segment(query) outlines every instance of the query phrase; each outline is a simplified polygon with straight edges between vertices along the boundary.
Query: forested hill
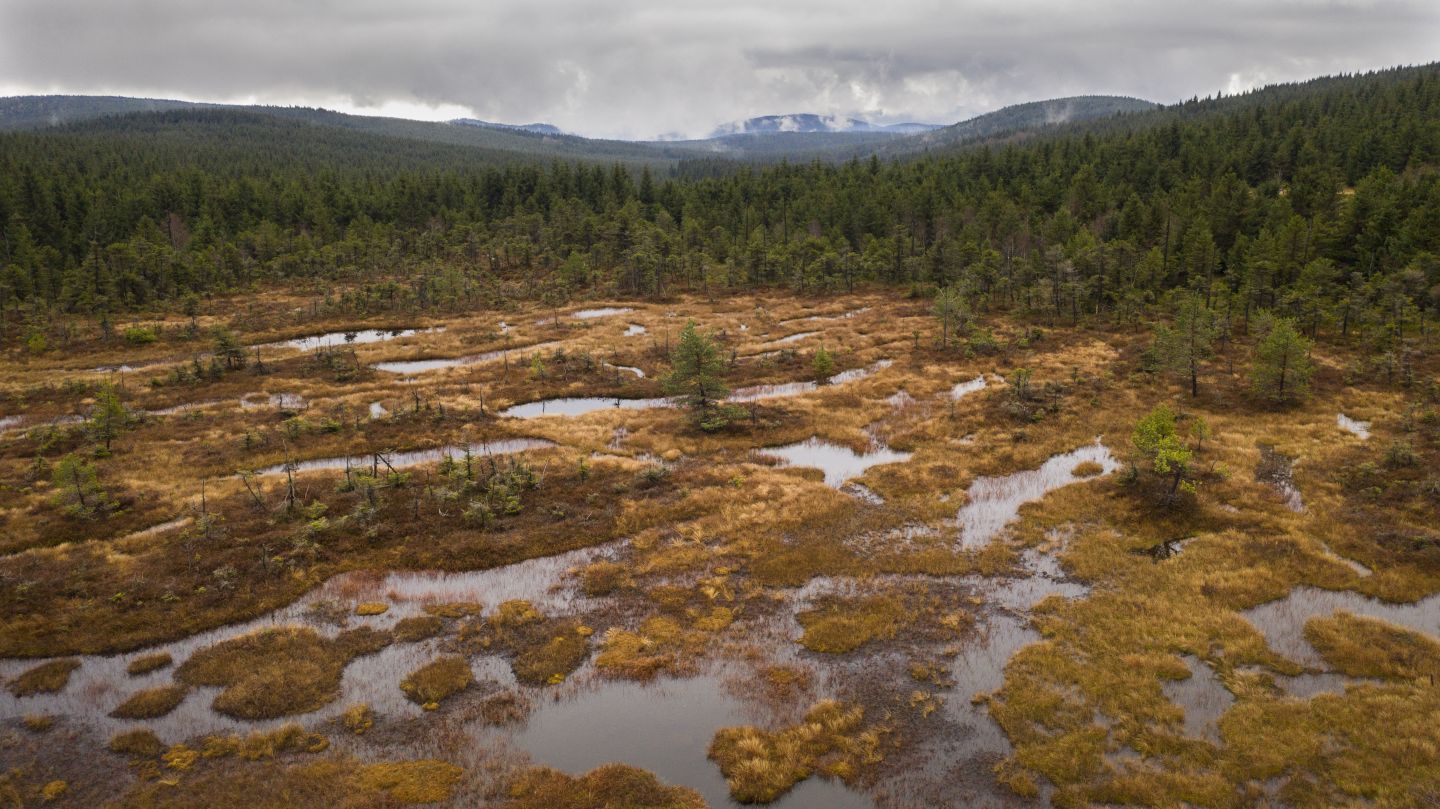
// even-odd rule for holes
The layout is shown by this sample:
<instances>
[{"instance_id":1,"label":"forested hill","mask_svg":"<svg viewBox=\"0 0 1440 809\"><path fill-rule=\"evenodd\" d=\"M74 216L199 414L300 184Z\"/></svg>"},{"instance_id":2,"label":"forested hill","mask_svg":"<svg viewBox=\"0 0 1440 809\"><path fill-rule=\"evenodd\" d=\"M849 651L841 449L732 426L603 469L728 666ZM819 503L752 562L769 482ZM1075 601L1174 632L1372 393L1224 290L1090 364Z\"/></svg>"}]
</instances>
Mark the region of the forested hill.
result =
<instances>
[{"instance_id":1,"label":"forested hill","mask_svg":"<svg viewBox=\"0 0 1440 809\"><path fill-rule=\"evenodd\" d=\"M499 125L476 125L470 122L433 122L375 116L352 115L318 108L211 104L167 100L90 96L31 96L0 99L0 131L34 131L46 134L96 132L121 135L130 130L180 137L199 134L204 125L243 119L252 125L246 137L256 138L255 123L263 117L396 139L474 148L473 161L507 162L552 159L621 162L635 166L646 165L663 170L686 153L638 143L598 139ZM277 129L277 136L288 136L293 130ZM206 133L200 136L209 140L219 136ZM166 127L178 130L167 134ZM376 143L382 151L388 146Z\"/></svg>"},{"instance_id":2,"label":"forested hill","mask_svg":"<svg viewBox=\"0 0 1440 809\"><path fill-rule=\"evenodd\" d=\"M974 307L1001 306L1074 318L1134 319L1179 287L1197 290L1215 307L1295 315L1313 333L1383 321L1402 334L1440 307L1440 69L1432 65L1329 79L1062 127L1030 140L996 143L894 162L875 159L743 169L704 179L664 179L648 171L583 163L495 164L472 160L475 150L225 111L169 112L0 136L0 294L11 340L17 313L118 311L184 295L248 289L260 283L311 280L351 287L343 305L366 309L475 305L516 277L526 295L663 295L679 286L738 287L779 283L812 292L862 282L958 288Z\"/></svg>"}]
</instances>

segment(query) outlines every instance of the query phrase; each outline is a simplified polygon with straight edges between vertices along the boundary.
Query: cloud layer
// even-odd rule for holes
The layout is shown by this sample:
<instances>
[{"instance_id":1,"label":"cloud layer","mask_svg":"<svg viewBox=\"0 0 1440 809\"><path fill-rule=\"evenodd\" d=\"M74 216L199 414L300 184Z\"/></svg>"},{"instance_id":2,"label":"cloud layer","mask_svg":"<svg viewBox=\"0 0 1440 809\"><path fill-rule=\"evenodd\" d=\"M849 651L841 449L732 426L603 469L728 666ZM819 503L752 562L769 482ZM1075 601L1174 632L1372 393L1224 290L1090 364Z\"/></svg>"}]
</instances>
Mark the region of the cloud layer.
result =
<instances>
[{"instance_id":1,"label":"cloud layer","mask_svg":"<svg viewBox=\"0 0 1440 809\"><path fill-rule=\"evenodd\" d=\"M755 115L805 112L859 116L884 121L954 121L1011 103L1072 94L1120 93L1164 102L1316 75L1440 59L1440 4L1430 0L1222 0L1208 2L981 0L734 0L730 2L607 0L279 0L6 0L0 6L0 92L97 92L204 100L296 103L433 118L463 115L509 122L546 121L583 134L620 137L705 133L719 123Z\"/></svg>"}]
</instances>

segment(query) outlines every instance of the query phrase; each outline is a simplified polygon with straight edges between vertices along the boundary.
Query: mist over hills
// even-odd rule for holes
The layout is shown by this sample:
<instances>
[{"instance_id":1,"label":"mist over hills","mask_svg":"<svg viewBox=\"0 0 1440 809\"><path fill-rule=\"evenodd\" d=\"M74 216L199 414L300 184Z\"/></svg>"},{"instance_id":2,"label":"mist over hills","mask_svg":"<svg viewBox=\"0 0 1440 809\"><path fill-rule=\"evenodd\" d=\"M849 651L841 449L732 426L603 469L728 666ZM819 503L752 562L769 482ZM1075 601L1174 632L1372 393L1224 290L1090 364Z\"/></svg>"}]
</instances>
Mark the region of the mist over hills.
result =
<instances>
[{"instance_id":1,"label":"mist over hills","mask_svg":"<svg viewBox=\"0 0 1440 809\"><path fill-rule=\"evenodd\" d=\"M942 124L900 123L891 125L875 124L861 119L804 113L798 114L761 116L729 123L716 128L710 135L711 139L737 135L775 133L874 133L911 134L941 128Z\"/></svg>"}]
</instances>

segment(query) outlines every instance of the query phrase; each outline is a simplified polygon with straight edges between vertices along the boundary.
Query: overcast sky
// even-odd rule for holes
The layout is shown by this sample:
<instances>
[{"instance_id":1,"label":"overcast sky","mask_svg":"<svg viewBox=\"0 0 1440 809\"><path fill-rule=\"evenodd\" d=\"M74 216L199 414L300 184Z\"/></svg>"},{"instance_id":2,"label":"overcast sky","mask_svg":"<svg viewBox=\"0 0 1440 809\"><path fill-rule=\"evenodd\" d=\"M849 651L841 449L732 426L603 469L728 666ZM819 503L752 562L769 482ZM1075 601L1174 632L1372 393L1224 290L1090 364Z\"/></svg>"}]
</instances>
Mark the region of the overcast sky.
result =
<instances>
[{"instance_id":1,"label":"overcast sky","mask_svg":"<svg viewBox=\"0 0 1440 809\"><path fill-rule=\"evenodd\" d=\"M0 0L0 94L101 93L216 101L304 104L348 111L433 119L468 116L513 123L544 121L587 136L645 137L663 133L704 134L719 123L757 115L802 112L854 115L880 121L952 122L1011 103L1075 94L1125 94L1165 102L1317 75L1440 60L1440 0L1002 0L707 0L85 0Z\"/></svg>"}]
</instances>

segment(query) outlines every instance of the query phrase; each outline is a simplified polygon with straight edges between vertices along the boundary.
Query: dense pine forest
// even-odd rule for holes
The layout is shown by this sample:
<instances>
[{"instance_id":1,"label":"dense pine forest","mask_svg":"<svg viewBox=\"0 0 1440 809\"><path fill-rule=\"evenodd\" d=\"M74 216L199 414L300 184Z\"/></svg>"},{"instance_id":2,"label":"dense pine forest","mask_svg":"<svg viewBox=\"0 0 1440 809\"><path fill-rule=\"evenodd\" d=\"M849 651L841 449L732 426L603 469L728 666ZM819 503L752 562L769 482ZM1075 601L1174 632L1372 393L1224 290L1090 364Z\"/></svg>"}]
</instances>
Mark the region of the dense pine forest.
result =
<instances>
[{"instance_id":1,"label":"dense pine forest","mask_svg":"<svg viewBox=\"0 0 1440 809\"><path fill-rule=\"evenodd\" d=\"M1213 311L1242 324L1261 309L1294 317L1311 336L1362 331L1378 323L1391 338L1422 330L1440 307L1440 67L1433 65L1282 86L1031 132L1012 132L969 147L903 156L762 166L731 161L689 160L674 166L556 162L545 167L501 151L383 136L239 110L171 110L70 123L44 131L0 134L0 301L7 340L58 312L106 316L191 296L243 291L278 282L344 283L349 290L332 304L352 310L451 309L518 293L558 300L612 294L661 297L679 289L716 291L776 284L814 293L872 283L913 287L918 295L953 286L973 308L1004 307L1057 319L1133 321L1176 289L1195 290Z\"/></svg>"}]
</instances>

